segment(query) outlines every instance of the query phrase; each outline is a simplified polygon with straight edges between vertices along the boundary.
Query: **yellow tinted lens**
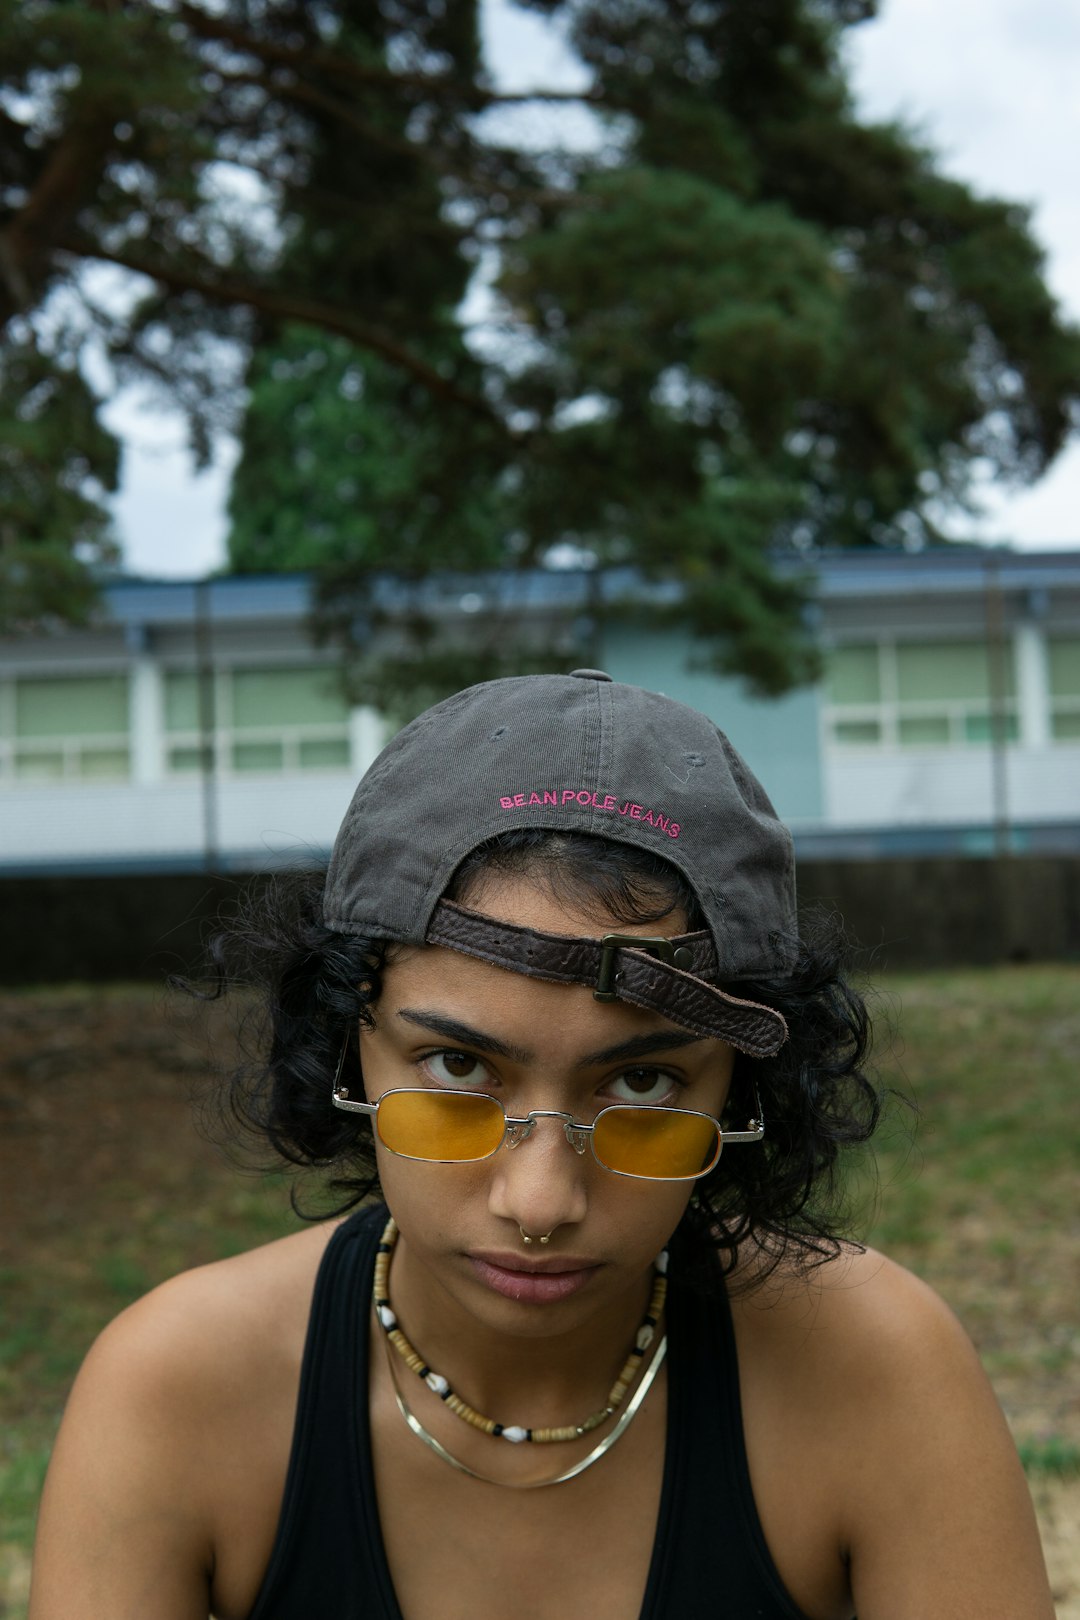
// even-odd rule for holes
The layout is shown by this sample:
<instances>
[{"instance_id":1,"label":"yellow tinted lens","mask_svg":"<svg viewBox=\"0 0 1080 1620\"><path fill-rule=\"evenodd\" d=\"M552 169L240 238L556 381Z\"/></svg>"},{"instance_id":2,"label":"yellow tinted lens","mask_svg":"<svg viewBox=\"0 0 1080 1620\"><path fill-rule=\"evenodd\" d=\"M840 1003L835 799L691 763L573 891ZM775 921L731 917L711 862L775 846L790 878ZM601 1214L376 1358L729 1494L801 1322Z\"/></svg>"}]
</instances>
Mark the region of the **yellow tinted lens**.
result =
<instances>
[{"instance_id":1,"label":"yellow tinted lens","mask_svg":"<svg viewBox=\"0 0 1080 1620\"><path fill-rule=\"evenodd\" d=\"M505 1128L505 1117L499 1104L491 1096L405 1090L387 1093L379 1102L377 1125L379 1137L387 1148L401 1156L440 1162L455 1162L482 1159L494 1153L501 1143Z\"/></svg>"},{"instance_id":2,"label":"yellow tinted lens","mask_svg":"<svg viewBox=\"0 0 1080 1620\"><path fill-rule=\"evenodd\" d=\"M628 1106L605 1109L596 1120L593 1136L595 1155L606 1168L625 1174L662 1179L692 1179L711 1169L718 1159L721 1145L719 1131L713 1119L700 1114L666 1109Z\"/></svg>"}]
</instances>

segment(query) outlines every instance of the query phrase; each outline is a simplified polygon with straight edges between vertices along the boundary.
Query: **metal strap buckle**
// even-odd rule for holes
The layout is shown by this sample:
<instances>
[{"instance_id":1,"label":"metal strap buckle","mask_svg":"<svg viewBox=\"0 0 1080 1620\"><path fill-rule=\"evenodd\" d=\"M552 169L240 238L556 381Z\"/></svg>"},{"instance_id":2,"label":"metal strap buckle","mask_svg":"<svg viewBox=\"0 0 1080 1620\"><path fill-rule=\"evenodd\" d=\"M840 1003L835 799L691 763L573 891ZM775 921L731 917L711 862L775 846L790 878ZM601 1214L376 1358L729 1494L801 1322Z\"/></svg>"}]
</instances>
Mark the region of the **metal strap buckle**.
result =
<instances>
[{"instance_id":1,"label":"metal strap buckle","mask_svg":"<svg viewBox=\"0 0 1080 1620\"><path fill-rule=\"evenodd\" d=\"M619 999L613 987L616 979L614 952L618 949L625 947L646 951L669 965L676 965L676 954L670 938L660 936L653 937L610 933L600 937L601 954L594 996L598 1001L610 1002Z\"/></svg>"}]
</instances>

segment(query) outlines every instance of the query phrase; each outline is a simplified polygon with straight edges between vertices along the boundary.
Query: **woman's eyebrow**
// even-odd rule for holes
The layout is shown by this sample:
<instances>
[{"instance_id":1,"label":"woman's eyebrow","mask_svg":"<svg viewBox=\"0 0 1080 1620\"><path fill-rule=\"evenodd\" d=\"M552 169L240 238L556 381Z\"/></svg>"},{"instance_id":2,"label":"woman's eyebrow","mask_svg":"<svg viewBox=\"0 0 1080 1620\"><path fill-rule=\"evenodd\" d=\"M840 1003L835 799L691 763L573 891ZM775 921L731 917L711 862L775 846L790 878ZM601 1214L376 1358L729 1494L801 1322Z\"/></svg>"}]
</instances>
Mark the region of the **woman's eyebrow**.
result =
<instances>
[{"instance_id":1,"label":"woman's eyebrow","mask_svg":"<svg viewBox=\"0 0 1080 1620\"><path fill-rule=\"evenodd\" d=\"M442 1013L432 1010L401 1008L396 1015L408 1022L452 1041L524 1064L535 1061L535 1053L508 1043ZM575 1066L584 1069L612 1062L633 1060L695 1044L700 1044L702 1037L693 1033L674 1030L661 1030L632 1037L606 1048L582 1056Z\"/></svg>"},{"instance_id":2,"label":"woman's eyebrow","mask_svg":"<svg viewBox=\"0 0 1080 1620\"><path fill-rule=\"evenodd\" d=\"M700 1043L703 1037L694 1033L670 1030L636 1036L583 1057L578 1066L583 1068L618 1061L635 1059Z\"/></svg>"},{"instance_id":3,"label":"woman's eyebrow","mask_svg":"<svg viewBox=\"0 0 1080 1620\"><path fill-rule=\"evenodd\" d=\"M450 1017L432 1010L399 1008L397 1016L408 1022L464 1045L521 1063L534 1061L534 1054L522 1048L509 1044Z\"/></svg>"}]
</instances>

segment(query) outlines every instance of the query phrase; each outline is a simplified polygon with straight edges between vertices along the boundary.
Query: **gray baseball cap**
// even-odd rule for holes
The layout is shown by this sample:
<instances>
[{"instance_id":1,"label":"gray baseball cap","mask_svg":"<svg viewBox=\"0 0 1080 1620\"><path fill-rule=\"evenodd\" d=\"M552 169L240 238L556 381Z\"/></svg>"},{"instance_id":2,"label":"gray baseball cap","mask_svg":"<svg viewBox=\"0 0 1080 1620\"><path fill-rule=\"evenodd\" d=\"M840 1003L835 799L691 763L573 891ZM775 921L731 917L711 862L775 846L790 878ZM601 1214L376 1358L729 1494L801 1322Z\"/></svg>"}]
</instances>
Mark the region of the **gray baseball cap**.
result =
<instances>
[{"instance_id":1,"label":"gray baseball cap","mask_svg":"<svg viewBox=\"0 0 1080 1620\"><path fill-rule=\"evenodd\" d=\"M736 997L725 987L734 981L781 975L791 967L797 934L792 842L763 789L721 731L705 715L663 696L613 680L601 671L579 670L573 674L506 678L470 687L432 707L395 736L359 783L333 849L325 890L323 919L335 930L390 940L446 945L515 971L598 987L602 1000L615 997L660 1011L675 1022L723 1038L755 1056L775 1052L787 1034L783 1018L772 1009ZM441 899L459 865L477 846L510 829L537 827L590 833L650 851L679 868L696 895L707 927L668 942L616 943L626 936L574 940L500 924Z\"/></svg>"}]
</instances>

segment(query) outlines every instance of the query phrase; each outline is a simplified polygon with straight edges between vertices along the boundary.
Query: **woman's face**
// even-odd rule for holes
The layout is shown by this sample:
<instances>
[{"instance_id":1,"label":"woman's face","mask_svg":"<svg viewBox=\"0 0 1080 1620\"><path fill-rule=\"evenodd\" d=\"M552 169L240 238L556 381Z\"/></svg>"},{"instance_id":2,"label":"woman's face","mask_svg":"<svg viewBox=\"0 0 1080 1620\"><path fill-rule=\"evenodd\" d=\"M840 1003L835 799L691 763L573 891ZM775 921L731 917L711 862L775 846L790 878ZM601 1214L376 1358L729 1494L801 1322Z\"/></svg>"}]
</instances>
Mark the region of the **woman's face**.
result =
<instances>
[{"instance_id":1,"label":"woman's face","mask_svg":"<svg viewBox=\"0 0 1080 1620\"><path fill-rule=\"evenodd\" d=\"M394 1156L376 1141L383 1193L402 1233L394 1274L434 1288L468 1316L501 1331L531 1337L563 1332L633 1297L685 1211L693 1183L645 1181L612 1174L570 1146L558 1119L539 1119L527 1141L478 1162L456 1165L422 1163ZM611 1103L660 1103L720 1116L730 1083L734 1051L724 1041L693 1037L654 1012L596 1000L588 987L545 983L436 946L395 951L385 968L374 1028L360 1031L360 1053L367 1099L402 1086L479 1090L499 1099L509 1115L521 1117L533 1110L560 1110L586 1124ZM551 933L594 936L609 932L673 935L684 926L680 913L638 928L560 902L525 878L489 880L466 903L496 919ZM521 1231L550 1241L524 1245Z\"/></svg>"}]
</instances>

